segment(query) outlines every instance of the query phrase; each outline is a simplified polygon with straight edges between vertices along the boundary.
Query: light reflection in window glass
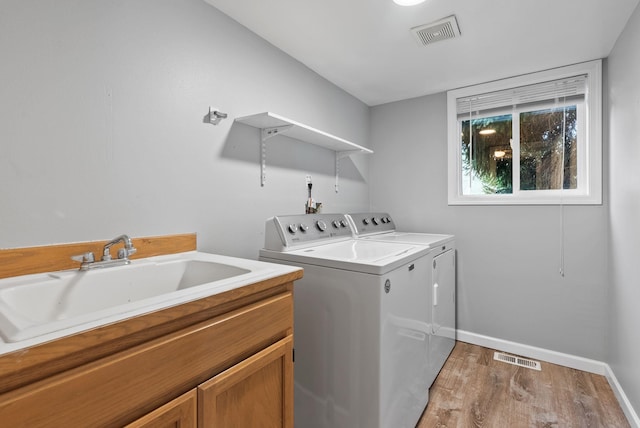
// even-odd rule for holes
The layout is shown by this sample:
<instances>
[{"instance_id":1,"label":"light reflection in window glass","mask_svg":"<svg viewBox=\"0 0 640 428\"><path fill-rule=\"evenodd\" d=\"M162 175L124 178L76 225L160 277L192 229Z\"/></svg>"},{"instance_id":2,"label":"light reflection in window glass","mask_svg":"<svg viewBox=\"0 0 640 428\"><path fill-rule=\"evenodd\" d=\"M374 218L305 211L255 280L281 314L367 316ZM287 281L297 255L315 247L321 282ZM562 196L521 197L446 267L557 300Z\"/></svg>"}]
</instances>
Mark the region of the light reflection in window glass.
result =
<instances>
[{"instance_id":1,"label":"light reflection in window glass","mask_svg":"<svg viewBox=\"0 0 640 428\"><path fill-rule=\"evenodd\" d=\"M481 118L462 121L462 145L461 149L462 159L462 189L464 195L493 194L511 194L513 189L512 128L512 114Z\"/></svg>"}]
</instances>

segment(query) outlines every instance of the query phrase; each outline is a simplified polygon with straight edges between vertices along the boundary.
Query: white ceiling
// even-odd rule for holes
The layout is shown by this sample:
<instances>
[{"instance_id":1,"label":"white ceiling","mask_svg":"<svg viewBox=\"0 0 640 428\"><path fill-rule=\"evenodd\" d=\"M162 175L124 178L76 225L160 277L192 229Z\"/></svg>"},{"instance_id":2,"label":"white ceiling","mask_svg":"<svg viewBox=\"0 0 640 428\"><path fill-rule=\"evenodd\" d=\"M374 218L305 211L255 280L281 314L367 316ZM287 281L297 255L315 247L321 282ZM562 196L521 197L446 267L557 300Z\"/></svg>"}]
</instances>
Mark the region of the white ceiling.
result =
<instances>
[{"instance_id":1,"label":"white ceiling","mask_svg":"<svg viewBox=\"0 0 640 428\"><path fill-rule=\"evenodd\" d=\"M419 6L403 7L386 0L204 0L209 3L330 81L371 106L498 79L599 58L606 58L639 0L428 0ZM462 36L426 46L419 45L410 32L410 28L439 20L453 14L457 17Z\"/></svg>"}]
</instances>

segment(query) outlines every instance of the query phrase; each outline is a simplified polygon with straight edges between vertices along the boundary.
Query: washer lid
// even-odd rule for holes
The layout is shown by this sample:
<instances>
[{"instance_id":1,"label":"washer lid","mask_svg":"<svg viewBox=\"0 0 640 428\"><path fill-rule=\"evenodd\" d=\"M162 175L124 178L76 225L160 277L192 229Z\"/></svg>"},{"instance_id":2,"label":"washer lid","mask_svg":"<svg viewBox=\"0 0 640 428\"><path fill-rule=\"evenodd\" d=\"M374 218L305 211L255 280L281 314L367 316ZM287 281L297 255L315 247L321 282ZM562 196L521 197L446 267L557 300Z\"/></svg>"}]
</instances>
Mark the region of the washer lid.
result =
<instances>
[{"instance_id":1,"label":"washer lid","mask_svg":"<svg viewBox=\"0 0 640 428\"><path fill-rule=\"evenodd\" d=\"M433 248L454 239L454 235L405 232L392 232L380 234L360 237L361 240L393 243L401 243L427 246Z\"/></svg>"},{"instance_id":2,"label":"washer lid","mask_svg":"<svg viewBox=\"0 0 640 428\"><path fill-rule=\"evenodd\" d=\"M260 255L263 257L308 264L372 274L384 274L406 263L427 254L430 247L398 243L390 243L364 240L360 239L320 245L308 248L284 252L261 250Z\"/></svg>"}]
</instances>

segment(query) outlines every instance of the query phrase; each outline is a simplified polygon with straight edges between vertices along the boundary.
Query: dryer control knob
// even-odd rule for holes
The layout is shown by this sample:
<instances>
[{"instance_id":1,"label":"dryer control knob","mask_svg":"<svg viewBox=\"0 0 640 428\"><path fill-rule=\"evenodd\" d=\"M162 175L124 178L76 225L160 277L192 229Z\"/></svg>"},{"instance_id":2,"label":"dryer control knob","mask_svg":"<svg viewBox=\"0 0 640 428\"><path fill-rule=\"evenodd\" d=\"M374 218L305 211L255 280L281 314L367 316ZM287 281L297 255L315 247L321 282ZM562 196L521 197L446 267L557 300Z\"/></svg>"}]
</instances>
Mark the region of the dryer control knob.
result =
<instances>
[{"instance_id":1,"label":"dryer control knob","mask_svg":"<svg viewBox=\"0 0 640 428\"><path fill-rule=\"evenodd\" d=\"M377 217L373 217L372 220L372 221L374 225L378 225L380 221L379 220Z\"/></svg>"},{"instance_id":2,"label":"dryer control knob","mask_svg":"<svg viewBox=\"0 0 640 428\"><path fill-rule=\"evenodd\" d=\"M291 234L295 234L298 230L298 227L294 224L289 224L288 226L288 230Z\"/></svg>"},{"instance_id":3,"label":"dryer control knob","mask_svg":"<svg viewBox=\"0 0 640 428\"><path fill-rule=\"evenodd\" d=\"M334 220L333 219L332 224L334 228L339 228L340 226L340 222L338 220Z\"/></svg>"},{"instance_id":4,"label":"dryer control knob","mask_svg":"<svg viewBox=\"0 0 640 428\"><path fill-rule=\"evenodd\" d=\"M302 232L306 232L309 228L308 226L302 223L301 223L299 227Z\"/></svg>"},{"instance_id":5,"label":"dryer control knob","mask_svg":"<svg viewBox=\"0 0 640 428\"><path fill-rule=\"evenodd\" d=\"M367 218L363 218L362 222L366 225L369 225L370 224L370 220Z\"/></svg>"},{"instance_id":6,"label":"dryer control knob","mask_svg":"<svg viewBox=\"0 0 640 428\"><path fill-rule=\"evenodd\" d=\"M318 220L316 223L317 229L323 232L324 231L327 229L327 226L325 222L321 220Z\"/></svg>"},{"instance_id":7,"label":"dryer control knob","mask_svg":"<svg viewBox=\"0 0 640 428\"><path fill-rule=\"evenodd\" d=\"M340 220L340 226L343 227L347 227L347 222L344 220Z\"/></svg>"}]
</instances>

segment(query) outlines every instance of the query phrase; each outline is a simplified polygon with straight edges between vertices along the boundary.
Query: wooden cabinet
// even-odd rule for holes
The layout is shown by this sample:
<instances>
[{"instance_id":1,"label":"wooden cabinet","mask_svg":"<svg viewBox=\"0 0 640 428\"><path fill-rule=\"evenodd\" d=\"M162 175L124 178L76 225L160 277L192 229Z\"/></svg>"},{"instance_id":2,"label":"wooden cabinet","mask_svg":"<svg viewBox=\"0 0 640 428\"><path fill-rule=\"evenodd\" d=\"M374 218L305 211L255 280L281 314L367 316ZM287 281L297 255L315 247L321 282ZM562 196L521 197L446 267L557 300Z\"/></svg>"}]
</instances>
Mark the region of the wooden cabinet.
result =
<instances>
[{"instance_id":1,"label":"wooden cabinet","mask_svg":"<svg viewBox=\"0 0 640 428\"><path fill-rule=\"evenodd\" d=\"M128 425L124 428L197 428L197 390L193 389Z\"/></svg>"},{"instance_id":2,"label":"wooden cabinet","mask_svg":"<svg viewBox=\"0 0 640 428\"><path fill-rule=\"evenodd\" d=\"M166 323L181 327L167 333L160 323L141 333L135 325L136 319L119 323L118 331L131 332L131 336L124 335L110 344L113 349L125 348L111 354L26 384L0 394L0 420L3 426L20 427L111 427L115 426L146 427L293 427L293 283L290 279L282 284L276 281L232 293L228 299L218 299L216 306L193 301L198 310L179 309L179 313L188 313L186 320L165 319ZM104 346L105 337L98 337L95 343ZM141 334L149 334L149 340L140 341ZM20 355L16 355L15 365L19 366ZM166 318L167 312L156 316ZM156 338L157 330L164 332ZM29 370L28 375L37 376Z\"/></svg>"},{"instance_id":3,"label":"wooden cabinet","mask_svg":"<svg viewBox=\"0 0 640 428\"><path fill-rule=\"evenodd\" d=\"M292 359L293 345L292 336L287 337L208 380L194 389L164 405L125 427L128 428L174 428L247 427L278 428L293 427L293 363Z\"/></svg>"},{"instance_id":4,"label":"wooden cabinet","mask_svg":"<svg viewBox=\"0 0 640 428\"><path fill-rule=\"evenodd\" d=\"M227 370L199 386L198 391L199 427L255 427L270 428L293 427L293 383L292 338L288 337Z\"/></svg>"}]
</instances>

